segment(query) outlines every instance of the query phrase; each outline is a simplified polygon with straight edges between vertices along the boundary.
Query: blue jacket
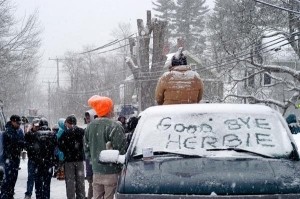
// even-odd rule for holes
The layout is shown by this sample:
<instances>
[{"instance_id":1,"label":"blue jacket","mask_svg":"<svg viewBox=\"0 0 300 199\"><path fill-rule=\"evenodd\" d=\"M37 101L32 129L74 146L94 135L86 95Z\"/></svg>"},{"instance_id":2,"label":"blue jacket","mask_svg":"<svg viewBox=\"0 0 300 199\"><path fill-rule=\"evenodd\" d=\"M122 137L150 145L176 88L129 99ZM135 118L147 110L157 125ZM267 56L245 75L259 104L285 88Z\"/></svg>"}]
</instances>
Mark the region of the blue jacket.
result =
<instances>
[{"instance_id":1,"label":"blue jacket","mask_svg":"<svg viewBox=\"0 0 300 199\"><path fill-rule=\"evenodd\" d=\"M58 121L58 125L59 129L56 135L57 139L58 140L59 140L66 129L65 124L64 125L65 121L65 119L64 118L60 118ZM64 158L64 153L57 147L55 151L55 154L61 162L64 161L65 157Z\"/></svg>"},{"instance_id":2,"label":"blue jacket","mask_svg":"<svg viewBox=\"0 0 300 199\"><path fill-rule=\"evenodd\" d=\"M297 121L296 115L294 114L289 114L287 118L286 119L287 122L290 130L292 134L295 134L300 133L300 127Z\"/></svg>"},{"instance_id":3,"label":"blue jacket","mask_svg":"<svg viewBox=\"0 0 300 199\"><path fill-rule=\"evenodd\" d=\"M14 160L19 161L21 152L23 149L25 145L24 133L23 132L21 129L16 129L13 127L11 122L10 121L5 125L6 129L3 135L3 156L4 160Z\"/></svg>"}]
</instances>

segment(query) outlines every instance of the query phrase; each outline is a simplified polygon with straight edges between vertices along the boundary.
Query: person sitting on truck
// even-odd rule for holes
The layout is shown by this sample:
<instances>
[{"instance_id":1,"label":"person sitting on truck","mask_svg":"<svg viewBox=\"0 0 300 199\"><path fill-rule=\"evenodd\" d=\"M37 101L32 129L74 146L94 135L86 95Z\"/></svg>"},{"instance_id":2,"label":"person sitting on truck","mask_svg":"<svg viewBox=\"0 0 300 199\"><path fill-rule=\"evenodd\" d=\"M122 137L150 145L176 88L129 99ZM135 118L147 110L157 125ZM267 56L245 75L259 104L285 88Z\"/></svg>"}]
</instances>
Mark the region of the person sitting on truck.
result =
<instances>
[{"instance_id":1,"label":"person sitting on truck","mask_svg":"<svg viewBox=\"0 0 300 199\"><path fill-rule=\"evenodd\" d=\"M204 89L203 83L198 73L191 70L191 67L187 65L187 60L186 56L182 52L183 48L179 48L177 53L172 57L172 62L168 72L166 72L159 78L155 92L155 98L158 105L175 104L180 104L199 103L202 98Z\"/></svg>"}]
</instances>

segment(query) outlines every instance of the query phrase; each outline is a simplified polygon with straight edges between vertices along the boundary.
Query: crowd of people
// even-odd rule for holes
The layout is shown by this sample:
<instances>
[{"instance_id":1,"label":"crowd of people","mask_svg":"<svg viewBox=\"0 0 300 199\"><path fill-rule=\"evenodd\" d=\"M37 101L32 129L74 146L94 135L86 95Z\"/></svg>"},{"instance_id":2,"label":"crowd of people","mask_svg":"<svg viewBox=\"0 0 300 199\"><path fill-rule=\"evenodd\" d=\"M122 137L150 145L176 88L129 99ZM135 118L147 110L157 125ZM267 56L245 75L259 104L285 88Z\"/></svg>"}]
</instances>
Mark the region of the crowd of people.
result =
<instances>
[{"instance_id":1,"label":"crowd of people","mask_svg":"<svg viewBox=\"0 0 300 199\"><path fill-rule=\"evenodd\" d=\"M113 198L116 187L118 176L121 170L121 165L107 165L99 164L98 159L101 150L110 149L114 149L119 150L121 154L125 154L127 148L138 120L136 117L127 118L123 116L119 116L118 120L113 119L113 101L109 98L95 95L88 102L92 109L89 110L84 113L84 120L87 125L85 129L77 126L77 119L74 115L70 115L65 118L60 118L55 126L50 128L48 122L45 118L36 118L23 130L20 126L25 119L17 115L12 115L6 125L6 130L3 134L3 161L5 173L1 188L0 199L12 199L14 194L14 190L18 175L20 160L20 155L23 150L26 150L28 159L27 166L28 171L27 186L25 194L25 199L30 199L33 193L34 186L36 199L49 199L51 179L54 177L60 180L65 180L66 188L66 198L70 199ZM88 190L87 195L85 192L85 180L88 180Z\"/></svg>"},{"instance_id":2,"label":"crowd of people","mask_svg":"<svg viewBox=\"0 0 300 199\"><path fill-rule=\"evenodd\" d=\"M12 115L9 122L6 125L6 130L3 135L3 140L5 177L1 188L0 199L12 199L14 194L14 188L16 183L20 161L20 153L24 148L28 154L28 175L27 190L25 194L25 199L31 198L34 186L37 199L50 199L50 185L53 175L59 179L65 180L66 184L66 194L68 199L81 199L90 198L98 199L102 198L107 199L113 199L116 190L118 177L123 166L119 164L103 164L99 163L99 155L101 151L109 149L118 150L121 155L125 153L128 147L138 121L138 117L127 118L119 115L118 120L113 119L114 114L113 110L114 104L110 98L102 96L94 95L88 101L88 105L92 108L84 113L84 119L87 126L84 130L77 126L77 119L74 114L58 120L57 125L50 129L48 123L45 119L33 120L31 124L24 133L20 126L22 119L17 115ZM203 83L198 73L192 70L187 64L187 59L180 48L177 53L173 56L169 67L169 71L165 72L159 79L155 92L155 98L158 105L193 103L199 103L202 98L204 88ZM88 182L89 186L87 196L85 192L85 178Z\"/></svg>"}]
</instances>

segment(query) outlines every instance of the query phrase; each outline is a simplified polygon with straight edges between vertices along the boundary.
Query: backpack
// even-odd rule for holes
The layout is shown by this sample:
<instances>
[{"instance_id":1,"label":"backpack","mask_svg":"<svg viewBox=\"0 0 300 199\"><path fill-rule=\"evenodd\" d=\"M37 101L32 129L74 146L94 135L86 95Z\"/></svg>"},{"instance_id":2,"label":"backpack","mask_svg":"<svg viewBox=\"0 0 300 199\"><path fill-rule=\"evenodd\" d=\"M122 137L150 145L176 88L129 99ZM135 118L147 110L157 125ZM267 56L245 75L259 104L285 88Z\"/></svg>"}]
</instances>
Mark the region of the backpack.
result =
<instances>
[{"instance_id":1,"label":"backpack","mask_svg":"<svg viewBox=\"0 0 300 199\"><path fill-rule=\"evenodd\" d=\"M56 147L57 144L55 135L49 130L43 130L37 132L37 136L38 152L39 160L38 162L46 164L53 164L57 161L55 161L54 151Z\"/></svg>"}]
</instances>

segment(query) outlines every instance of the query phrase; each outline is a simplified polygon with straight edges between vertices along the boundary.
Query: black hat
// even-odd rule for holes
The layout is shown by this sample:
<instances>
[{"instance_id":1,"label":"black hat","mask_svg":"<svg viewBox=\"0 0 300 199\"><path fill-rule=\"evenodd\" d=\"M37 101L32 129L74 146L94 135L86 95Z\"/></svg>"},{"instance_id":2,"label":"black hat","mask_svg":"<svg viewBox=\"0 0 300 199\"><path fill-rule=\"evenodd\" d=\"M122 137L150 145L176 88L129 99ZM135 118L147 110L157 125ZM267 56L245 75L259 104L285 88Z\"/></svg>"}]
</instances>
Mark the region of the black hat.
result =
<instances>
[{"instance_id":1,"label":"black hat","mask_svg":"<svg viewBox=\"0 0 300 199\"><path fill-rule=\"evenodd\" d=\"M10 121L14 122L18 122L16 123L21 124L21 120L20 116L16 115L13 115L10 117Z\"/></svg>"},{"instance_id":2,"label":"black hat","mask_svg":"<svg viewBox=\"0 0 300 199\"><path fill-rule=\"evenodd\" d=\"M48 127L48 120L47 122L46 118L41 118L39 122L39 126L41 127L46 126Z\"/></svg>"},{"instance_id":3,"label":"black hat","mask_svg":"<svg viewBox=\"0 0 300 199\"><path fill-rule=\"evenodd\" d=\"M182 53L181 53L178 58L174 55L172 58L172 61L171 66L172 66L187 65L187 61L186 56Z\"/></svg>"},{"instance_id":4,"label":"black hat","mask_svg":"<svg viewBox=\"0 0 300 199\"><path fill-rule=\"evenodd\" d=\"M76 115L71 115L67 117L65 121L70 124L75 125L77 124L77 120L75 116Z\"/></svg>"}]
</instances>

